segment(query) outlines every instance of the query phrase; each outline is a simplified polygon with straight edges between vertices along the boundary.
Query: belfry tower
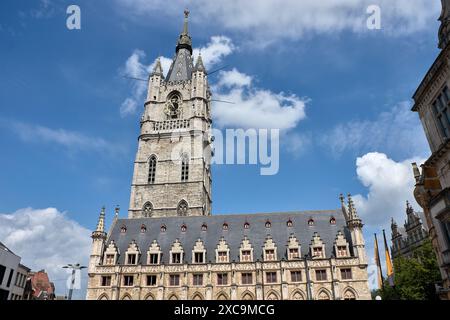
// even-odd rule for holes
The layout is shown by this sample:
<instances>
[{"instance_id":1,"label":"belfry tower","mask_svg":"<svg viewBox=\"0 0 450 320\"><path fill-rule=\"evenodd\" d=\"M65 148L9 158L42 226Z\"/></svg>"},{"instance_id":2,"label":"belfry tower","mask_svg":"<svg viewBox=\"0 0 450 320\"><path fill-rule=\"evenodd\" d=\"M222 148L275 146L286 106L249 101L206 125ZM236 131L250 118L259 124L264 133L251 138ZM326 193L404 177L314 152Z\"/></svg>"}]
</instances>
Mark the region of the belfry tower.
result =
<instances>
[{"instance_id":1,"label":"belfry tower","mask_svg":"<svg viewBox=\"0 0 450 320\"><path fill-rule=\"evenodd\" d=\"M188 31L188 18L189 12L185 11L184 25L176 46L176 52L169 71L165 79L160 61L158 59L148 80L148 91L140 124L140 133L132 183L128 218L176 216L192 216L211 215L211 174L210 170L211 154L211 95L208 84L206 71L200 54L194 66L192 52L192 41Z\"/></svg>"}]
</instances>

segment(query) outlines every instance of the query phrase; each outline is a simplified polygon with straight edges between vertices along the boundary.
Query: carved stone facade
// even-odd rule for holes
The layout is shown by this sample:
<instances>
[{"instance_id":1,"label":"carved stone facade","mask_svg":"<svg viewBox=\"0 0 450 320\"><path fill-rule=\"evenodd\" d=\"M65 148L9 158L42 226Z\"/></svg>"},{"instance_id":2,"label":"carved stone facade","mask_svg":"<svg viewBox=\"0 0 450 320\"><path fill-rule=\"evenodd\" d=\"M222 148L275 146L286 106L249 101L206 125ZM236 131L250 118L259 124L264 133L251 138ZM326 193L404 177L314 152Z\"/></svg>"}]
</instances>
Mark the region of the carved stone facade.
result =
<instances>
[{"instance_id":1,"label":"carved stone facade","mask_svg":"<svg viewBox=\"0 0 450 320\"><path fill-rule=\"evenodd\" d=\"M117 211L109 232L105 233L105 211L101 212L97 229L92 233L93 243L89 267L87 299L98 300L102 299L113 300L196 299L289 300L370 299L365 248L362 232L363 225L349 196L348 205L341 196L341 209L336 210L240 215L211 215L211 175L210 171L211 151L211 97L208 86L207 75L200 55L194 67L186 14L184 28L177 45L175 57L166 79L159 60L149 78L148 94L141 122L141 128L132 184L128 219L119 219Z\"/></svg>"},{"instance_id":2,"label":"carved stone facade","mask_svg":"<svg viewBox=\"0 0 450 320\"><path fill-rule=\"evenodd\" d=\"M441 26L439 30L439 48L442 49L439 55L420 84L413 97L415 103L412 110L418 113L424 129L432 154L420 168L414 162L413 167L416 184L414 195L419 205L423 208L431 239L437 258L443 282L437 292L442 299L450 300L450 169L449 165L450 161L450 66L449 26L450 18L450 0L442 0Z\"/></svg>"},{"instance_id":3,"label":"carved stone facade","mask_svg":"<svg viewBox=\"0 0 450 320\"><path fill-rule=\"evenodd\" d=\"M414 212L412 207L407 201L406 206L406 214L407 218L405 221L403 229L399 228L396 222L392 219L391 226L392 244L391 249L393 260L399 256L408 257L412 256L414 250L422 246L425 241L429 239L428 232L425 226L423 225L422 220L418 213Z\"/></svg>"}]
</instances>

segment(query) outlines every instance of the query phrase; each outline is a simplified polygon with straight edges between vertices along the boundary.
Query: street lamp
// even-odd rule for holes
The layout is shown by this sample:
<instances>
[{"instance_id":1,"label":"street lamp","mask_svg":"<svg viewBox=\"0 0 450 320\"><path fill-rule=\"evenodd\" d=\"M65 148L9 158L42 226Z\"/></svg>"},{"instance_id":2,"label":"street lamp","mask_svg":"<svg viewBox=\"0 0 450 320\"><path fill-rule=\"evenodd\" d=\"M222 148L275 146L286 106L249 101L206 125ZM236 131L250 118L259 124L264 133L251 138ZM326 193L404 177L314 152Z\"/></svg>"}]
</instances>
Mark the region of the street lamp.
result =
<instances>
[{"instance_id":1,"label":"street lamp","mask_svg":"<svg viewBox=\"0 0 450 320\"><path fill-rule=\"evenodd\" d=\"M86 266L82 266L78 263L79 264L69 264L65 266L61 267L64 268L72 269L71 282L68 298L68 300L71 300L72 298L73 288L75 280L75 276L76 270L79 270L87 268Z\"/></svg>"}]
</instances>

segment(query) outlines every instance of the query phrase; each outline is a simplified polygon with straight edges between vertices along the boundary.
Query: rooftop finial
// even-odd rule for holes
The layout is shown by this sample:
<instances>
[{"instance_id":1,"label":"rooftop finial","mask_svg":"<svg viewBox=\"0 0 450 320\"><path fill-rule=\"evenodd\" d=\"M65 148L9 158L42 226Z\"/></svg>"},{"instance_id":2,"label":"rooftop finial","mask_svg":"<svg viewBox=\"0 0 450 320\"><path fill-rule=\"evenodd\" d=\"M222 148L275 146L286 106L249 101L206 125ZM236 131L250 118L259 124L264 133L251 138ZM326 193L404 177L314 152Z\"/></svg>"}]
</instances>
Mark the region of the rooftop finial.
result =
<instances>
[{"instance_id":1,"label":"rooftop finial","mask_svg":"<svg viewBox=\"0 0 450 320\"><path fill-rule=\"evenodd\" d=\"M118 205L116 205L115 210L115 218L117 218L119 214L120 210L120 206Z\"/></svg>"}]
</instances>

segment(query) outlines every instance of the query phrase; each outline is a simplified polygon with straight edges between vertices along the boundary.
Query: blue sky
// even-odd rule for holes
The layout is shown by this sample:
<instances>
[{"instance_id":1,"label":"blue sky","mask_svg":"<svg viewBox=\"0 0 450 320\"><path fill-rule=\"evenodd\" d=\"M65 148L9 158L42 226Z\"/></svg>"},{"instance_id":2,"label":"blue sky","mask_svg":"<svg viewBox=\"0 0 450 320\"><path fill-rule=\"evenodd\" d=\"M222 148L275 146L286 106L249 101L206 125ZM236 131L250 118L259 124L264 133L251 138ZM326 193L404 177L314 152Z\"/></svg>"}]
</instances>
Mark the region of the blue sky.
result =
<instances>
[{"instance_id":1,"label":"blue sky","mask_svg":"<svg viewBox=\"0 0 450 320\"><path fill-rule=\"evenodd\" d=\"M227 7L227 3L202 5L179 1L166 5L160 1L1 1L0 6L0 144L0 213L14 218L22 208L44 209L55 208L68 222L90 230L95 227L100 207L105 204L111 218L114 205L119 204L125 217L128 204L131 179L143 99L134 113L121 114L120 108L125 99L133 94L136 84L122 77L127 59L137 50L143 50L139 61L148 67L159 56L172 57L182 24L182 10L188 5L191 11L190 31L194 46L207 48L213 36L225 37L232 42L233 52L221 56L211 69L225 65L252 78L248 92L268 91L274 94L292 95L305 103L305 118L295 119L295 126L284 130L281 138L280 171L276 176L260 176L258 166L229 165L213 167L213 213L243 213L338 208L338 193L353 193L367 222L366 240L372 249L372 233L388 227L391 215L403 222L405 200L413 201L411 159L424 160L429 152L417 115L409 111L412 94L438 53L437 40L439 0L425 11L428 1L416 0L393 5L388 1L370 1L381 5L382 30L364 29L367 1L355 1L354 7L347 7L335 1L326 1L316 7L297 1L287 4L292 9L270 12L272 0L262 1L253 14L247 15ZM81 6L81 30L67 30L65 9L72 3ZM219 82L224 73L217 73L209 78L212 85ZM21 249L19 240L10 238L11 246ZM34 264L37 259L23 255L26 263ZM15 228L11 223L11 229L3 237L10 237ZM315 19L308 19L306 15L317 12ZM298 19L288 12L298 10Z\"/></svg>"}]
</instances>

